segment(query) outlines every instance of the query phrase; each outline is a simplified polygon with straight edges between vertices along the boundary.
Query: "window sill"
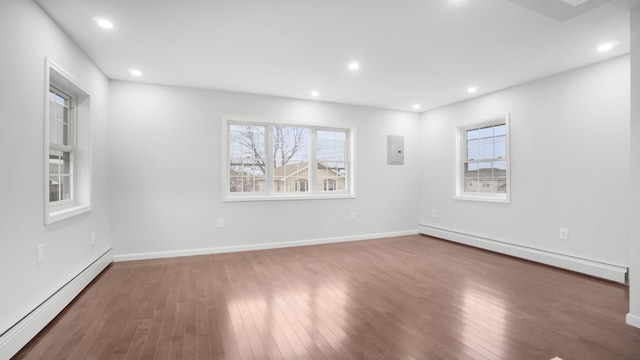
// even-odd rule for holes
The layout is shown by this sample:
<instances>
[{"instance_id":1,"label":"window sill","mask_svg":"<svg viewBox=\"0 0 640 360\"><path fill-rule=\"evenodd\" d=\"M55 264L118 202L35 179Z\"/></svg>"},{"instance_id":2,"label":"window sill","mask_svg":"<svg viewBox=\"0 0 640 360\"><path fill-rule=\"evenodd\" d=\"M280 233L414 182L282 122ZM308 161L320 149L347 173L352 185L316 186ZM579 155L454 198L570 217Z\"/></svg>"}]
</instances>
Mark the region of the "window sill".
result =
<instances>
[{"instance_id":1,"label":"window sill","mask_svg":"<svg viewBox=\"0 0 640 360\"><path fill-rule=\"evenodd\" d=\"M510 199L507 195L503 195L493 194L494 195L484 194L480 195L474 194L465 194L461 195L457 195L453 198L456 200L471 201L483 202L500 203L510 203Z\"/></svg>"},{"instance_id":2,"label":"window sill","mask_svg":"<svg viewBox=\"0 0 640 360\"><path fill-rule=\"evenodd\" d=\"M54 223L82 214L86 213L91 211L91 205L78 205L71 207L67 208L58 210L54 210L50 208L48 213L45 216L45 223L46 225Z\"/></svg>"},{"instance_id":3,"label":"window sill","mask_svg":"<svg viewBox=\"0 0 640 360\"><path fill-rule=\"evenodd\" d=\"M323 195L270 195L248 196L229 196L224 198L222 202L240 202L263 201L284 201L307 200L319 200L342 199L355 199L357 195L346 193L341 194Z\"/></svg>"}]
</instances>

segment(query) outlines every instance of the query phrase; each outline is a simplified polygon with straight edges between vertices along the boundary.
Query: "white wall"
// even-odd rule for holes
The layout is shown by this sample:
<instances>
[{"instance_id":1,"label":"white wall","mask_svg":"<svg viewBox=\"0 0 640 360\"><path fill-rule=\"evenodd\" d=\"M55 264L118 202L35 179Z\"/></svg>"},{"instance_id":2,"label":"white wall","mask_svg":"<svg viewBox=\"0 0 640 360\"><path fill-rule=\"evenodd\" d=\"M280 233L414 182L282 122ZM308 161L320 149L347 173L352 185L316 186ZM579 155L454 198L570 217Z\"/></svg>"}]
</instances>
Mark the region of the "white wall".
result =
<instances>
[{"instance_id":1,"label":"white wall","mask_svg":"<svg viewBox=\"0 0 640 360\"><path fill-rule=\"evenodd\" d=\"M629 156L630 58L624 56L427 112L422 115L422 165L423 176L420 220L421 224L526 247L624 267L628 265L628 240L630 175ZM511 113L511 204L497 204L454 200L454 147L453 124L460 121L471 120L505 112ZM559 227L569 228L569 241L559 240ZM431 209L437 210L437 218L431 218Z\"/></svg>"},{"instance_id":2,"label":"white wall","mask_svg":"<svg viewBox=\"0 0 640 360\"><path fill-rule=\"evenodd\" d=\"M0 4L0 27L2 51L0 51L0 93L3 129L0 133L0 151L2 199L0 203L0 283L2 287L0 298L0 335L75 276L108 249L109 238L106 173L107 157L107 118L108 80L84 54L33 1L15 0L3 0ZM91 94L91 107L93 126L93 212L48 226L44 225L43 192L43 119L45 87L45 56L51 59L75 77ZM36 247L44 243L44 263L36 264ZM96 247L90 247L90 232L96 232Z\"/></svg>"},{"instance_id":3,"label":"white wall","mask_svg":"<svg viewBox=\"0 0 640 360\"><path fill-rule=\"evenodd\" d=\"M419 210L419 115L413 113L218 91L210 91L112 81L110 85L110 161L111 235L116 258L126 259L256 248L284 242L290 245L297 241L320 242L330 239L361 238L370 235L388 235L405 232L416 232ZM351 123L357 125L357 199L223 203L221 199L222 115L236 115L249 117L320 123ZM386 161L386 135L405 135L405 166L387 166ZM216 218L224 218L225 226L222 230L216 227ZM349 221L350 211L356 212L356 221Z\"/></svg>"},{"instance_id":4,"label":"white wall","mask_svg":"<svg viewBox=\"0 0 640 360\"><path fill-rule=\"evenodd\" d=\"M632 184L640 184L640 71L640 6L631 11L631 98L635 100L631 102L631 131L630 135L631 145L631 174ZM630 259L629 267L630 301L630 309L626 322L640 328L640 205L640 186L634 186L630 195L631 207L631 222L630 233L628 238Z\"/></svg>"}]
</instances>

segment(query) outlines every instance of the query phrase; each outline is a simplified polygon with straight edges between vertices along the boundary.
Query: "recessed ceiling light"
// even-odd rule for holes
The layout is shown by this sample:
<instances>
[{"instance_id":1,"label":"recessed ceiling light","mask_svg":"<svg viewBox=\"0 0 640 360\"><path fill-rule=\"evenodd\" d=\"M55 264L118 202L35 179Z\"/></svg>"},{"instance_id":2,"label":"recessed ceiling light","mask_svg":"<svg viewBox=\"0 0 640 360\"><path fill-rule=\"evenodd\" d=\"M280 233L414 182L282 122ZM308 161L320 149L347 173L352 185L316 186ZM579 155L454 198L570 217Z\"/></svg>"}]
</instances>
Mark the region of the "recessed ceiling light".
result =
<instances>
[{"instance_id":1,"label":"recessed ceiling light","mask_svg":"<svg viewBox=\"0 0 640 360\"><path fill-rule=\"evenodd\" d=\"M607 44L603 44L599 46L598 46L597 50L600 52L605 52L610 50L618 43L605 43Z\"/></svg>"},{"instance_id":2,"label":"recessed ceiling light","mask_svg":"<svg viewBox=\"0 0 640 360\"><path fill-rule=\"evenodd\" d=\"M576 7L588 1L589 0L561 0L561 1L570 5Z\"/></svg>"},{"instance_id":3,"label":"recessed ceiling light","mask_svg":"<svg viewBox=\"0 0 640 360\"><path fill-rule=\"evenodd\" d=\"M413 107L413 109L417 110L420 109L421 105L419 104L414 104Z\"/></svg>"},{"instance_id":4,"label":"recessed ceiling light","mask_svg":"<svg viewBox=\"0 0 640 360\"><path fill-rule=\"evenodd\" d=\"M312 90L310 93L311 96L314 97L318 97L319 95L319 91L317 90Z\"/></svg>"},{"instance_id":5,"label":"recessed ceiling light","mask_svg":"<svg viewBox=\"0 0 640 360\"><path fill-rule=\"evenodd\" d=\"M99 26L102 28L107 29L112 29L113 27L113 23L106 19L98 17L95 17L94 20L97 24Z\"/></svg>"},{"instance_id":6,"label":"recessed ceiling light","mask_svg":"<svg viewBox=\"0 0 640 360\"><path fill-rule=\"evenodd\" d=\"M134 69L130 69L131 76L132 75L138 77L142 75L142 72L140 70Z\"/></svg>"},{"instance_id":7,"label":"recessed ceiling light","mask_svg":"<svg viewBox=\"0 0 640 360\"><path fill-rule=\"evenodd\" d=\"M355 71L359 69L360 65L358 62L354 61L353 61L349 63L348 68L353 71Z\"/></svg>"},{"instance_id":8,"label":"recessed ceiling light","mask_svg":"<svg viewBox=\"0 0 640 360\"><path fill-rule=\"evenodd\" d=\"M468 87L467 91L470 93L475 93L478 89L478 87L476 86L470 86L472 87Z\"/></svg>"}]
</instances>

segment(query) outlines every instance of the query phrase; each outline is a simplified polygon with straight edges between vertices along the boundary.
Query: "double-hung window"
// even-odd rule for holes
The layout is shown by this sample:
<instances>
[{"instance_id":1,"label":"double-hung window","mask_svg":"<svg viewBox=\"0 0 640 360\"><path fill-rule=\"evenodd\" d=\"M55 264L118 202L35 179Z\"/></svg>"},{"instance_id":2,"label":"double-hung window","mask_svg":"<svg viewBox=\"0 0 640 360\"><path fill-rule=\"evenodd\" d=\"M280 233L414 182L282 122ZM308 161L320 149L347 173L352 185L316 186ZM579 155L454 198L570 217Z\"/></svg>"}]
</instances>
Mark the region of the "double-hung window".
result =
<instances>
[{"instance_id":1,"label":"double-hung window","mask_svg":"<svg viewBox=\"0 0 640 360\"><path fill-rule=\"evenodd\" d=\"M509 151L509 114L503 114L461 125L457 129L457 139L456 198L461 199L502 202L510 202Z\"/></svg>"},{"instance_id":2,"label":"double-hung window","mask_svg":"<svg viewBox=\"0 0 640 360\"><path fill-rule=\"evenodd\" d=\"M224 200L256 200L307 199L335 197L354 197L355 165L354 147L355 127L332 127L286 123L275 123L226 117L224 123L225 140L223 152L225 155L223 172L225 176L223 194Z\"/></svg>"},{"instance_id":3,"label":"double-hung window","mask_svg":"<svg viewBox=\"0 0 640 360\"><path fill-rule=\"evenodd\" d=\"M90 121L90 96L70 75L52 62L47 59L45 71L46 75L44 127L44 204L45 224L56 222L91 210Z\"/></svg>"},{"instance_id":4,"label":"double-hung window","mask_svg":"<svg viewBox=\"0 0 640 360\"><path fill-rule=\"evenodd\" d=\"M56 205L73 200L73 168L74 136L74 112L75 106L73 97L50 85L49 92L49 154L48 158L49 168L49 204Z\"/></svg>"}]
</instances>

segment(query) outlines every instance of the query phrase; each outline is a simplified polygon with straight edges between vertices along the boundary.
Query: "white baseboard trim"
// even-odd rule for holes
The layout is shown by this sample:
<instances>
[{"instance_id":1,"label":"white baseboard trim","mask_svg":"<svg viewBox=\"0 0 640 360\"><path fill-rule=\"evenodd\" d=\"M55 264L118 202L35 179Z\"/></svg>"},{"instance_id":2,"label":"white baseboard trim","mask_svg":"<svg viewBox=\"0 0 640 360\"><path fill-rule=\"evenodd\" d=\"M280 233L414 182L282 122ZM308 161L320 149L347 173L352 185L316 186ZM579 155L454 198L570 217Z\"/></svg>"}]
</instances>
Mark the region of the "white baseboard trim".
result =
<instances>
[{"instance_id":1,"label":"white baseboard trim","mask_svg":"<svg viewBox=\"0 0 640 360\"><path fill-rule=\"evenodd\" d=\"M111 248L103 254L77 275L37 307L6 331L0 335L0 359L9 359L19 351L34 337L43 329L94 279L113 261L113 256Z\"/></svg>"},{"instance_id":2,"label":"white baseboard trim","mask_svg":"<svg viewBox=\"0 0 640 360\"><path fill-rule=\"evenodd\" d=\"M635 327L640 328L640 316L634 314L628 313L626 316L626 322L627 324Z\"/></svg>"},{"instance_id":3,"label":"white baseboard trim","mask_svg":"<svg viewBox=\"0 0 640 360\"><path fill-rule=\"evenodd\" d=\"M415 235L419 232L415 230L402 231L339 237L296 241L264 243L245 245L198 249L167 251L115 255L113 260L117 262L128 261L167 258L175 257L201 255L236 252L280 248L315 245L344 242L366 240L402 236Z\"/></svg>"},{"instance_id":4,"label":"white baseboard trim","mask_svg":"<svg viewBox=\"0 0 640 360\"><path fill-rule=\"evenodd\" d=\"M556 267L624 284L626 283L627 267L590 260L514 244L507 243L501 241L477 236L422 224L419 227L419 232L423 234L492 251Z\"/></svg>"}]
</instances>

